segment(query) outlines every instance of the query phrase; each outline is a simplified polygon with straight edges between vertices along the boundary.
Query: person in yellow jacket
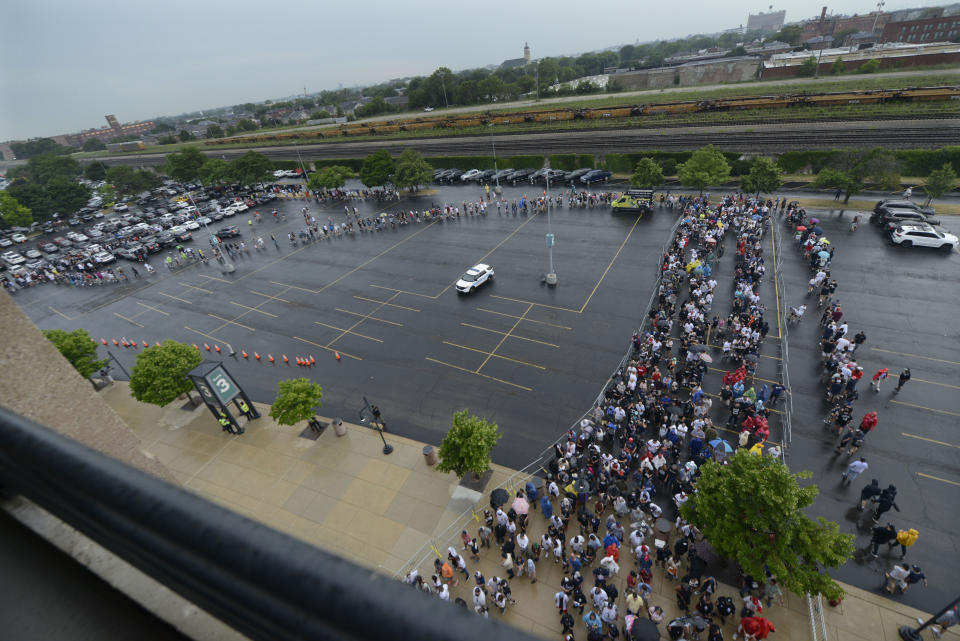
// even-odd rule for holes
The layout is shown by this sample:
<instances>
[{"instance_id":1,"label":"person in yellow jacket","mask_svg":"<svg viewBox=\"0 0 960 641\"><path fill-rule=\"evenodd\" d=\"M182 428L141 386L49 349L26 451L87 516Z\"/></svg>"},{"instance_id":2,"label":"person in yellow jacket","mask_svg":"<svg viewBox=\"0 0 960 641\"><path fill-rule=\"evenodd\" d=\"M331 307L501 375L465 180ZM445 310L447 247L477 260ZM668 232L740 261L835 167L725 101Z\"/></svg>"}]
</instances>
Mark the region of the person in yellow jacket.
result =
<instances>
[{"instance_id":1,"label":"person in yellow jacket","mask_svg":"<svg viewBox=\"0 0 960 641\"><path fill-rule=\"evenodd\" d=\"M919 534L917 530L913 528L910 529L898 531L895 541L889 543L891 550L895 545L899 544L901 548L901 559L905 557L908 547L910 547L918 540Z\"/></svg>"}]
</instances>

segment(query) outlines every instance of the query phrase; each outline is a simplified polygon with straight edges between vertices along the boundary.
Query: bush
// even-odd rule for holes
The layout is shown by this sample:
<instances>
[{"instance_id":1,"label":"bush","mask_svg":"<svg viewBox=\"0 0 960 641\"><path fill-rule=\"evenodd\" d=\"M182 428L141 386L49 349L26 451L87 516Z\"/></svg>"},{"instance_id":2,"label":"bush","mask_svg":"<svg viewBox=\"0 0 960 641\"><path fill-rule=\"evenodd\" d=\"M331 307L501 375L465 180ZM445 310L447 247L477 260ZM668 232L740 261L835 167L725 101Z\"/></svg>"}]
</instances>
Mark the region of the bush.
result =
<instances>
[{"instance_id":1,"label":"bush","mask_svg":"<svg viewBox=\"0 0 960 641\"><path fill-rule=\"evenodd\" d=\"M861 65L859 69L860 73L876 73L880 68L880 61L876 59L872 59Z\"/></svg>"},{"instance_id":2,"label":"bush","mask_svg":"<svg viewBox=\"0 0 960 641\"><path fill-rule=\"evenodd\" d=\"M275 169L280 170L294 170L300 168L299 162L295 160L274 160L273 163Z\"/></svg>"},{"instance_id":3,"label":"bush","mask_svg":"<svg viewBox=\"0 0 960 641\"><path fill-rule=\"evenodd\" d=\"M359 171L364 161L364 158L349 158L345 159L318 159L313 161L314 168L318 170L323 167L332 166L341 166L348 167L354 171L355 173Z\"/></svg>"},{"instance_id":4,"label":"bush","mask_svg":"<svg viewBox=\"0 0 960 641\"><path fill-rule=\"evenodd\" d=\"M956 169L960 170L960 146L952 146L931 150L900 150L893 153L900 165L902 175L917 177L926 177L933 171L941 168L944 163L949 163ZM815 174L825 167L831 166L833 162L847 152L840 150L830 151L809 151L785 152L778 157L776 163L784 173L791 174L799 173L807 167Z\"/></svg>"},{"instance_id":5,"label":"bush","mask_svg":"<svg viewBox=\"0 0 960 641\"><path fill-rule=\"evenodd\" d=\"M553 154L549 156L551 168L569 171L580 168L593 168L595 160L593 156L588 154Z\"/></svg>"}]
</instances>

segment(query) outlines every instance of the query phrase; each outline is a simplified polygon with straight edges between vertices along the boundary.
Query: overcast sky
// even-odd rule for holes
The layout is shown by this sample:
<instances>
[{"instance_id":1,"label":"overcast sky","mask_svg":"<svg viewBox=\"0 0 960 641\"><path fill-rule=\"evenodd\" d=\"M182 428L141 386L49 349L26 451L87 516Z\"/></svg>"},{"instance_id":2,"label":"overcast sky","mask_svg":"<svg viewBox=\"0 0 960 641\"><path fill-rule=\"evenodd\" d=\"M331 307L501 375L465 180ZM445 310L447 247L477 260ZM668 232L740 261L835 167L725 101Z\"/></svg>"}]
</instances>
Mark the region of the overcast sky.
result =
<instances>
[{"instance_id":1,"label":"overcast sky","mask_svg":"<svg viewBox=\"0 0 960 641\"><path fill-rule=\"evenodd\" d=\"M441 65L457 70L482 66L521 56L524 42L528 40L534 58L578 53L617 45L717 31L745 24L748 13L767 9L769 2L687 0L675 3L628 0L589 2L582 0L480 0L372 0L357 2L310 0L284 2L237 0L7 0L0 10L0 140L46 136L105 126L105 114L115 114L122 123L226 105L259 101L300 93L376 82L402 76L428 74ZM823 2L786 1L773 6L787 11L786 20L793 21L818 15ZM866 13L876 9L876 3L841 0L828 6L831 13ZM924 3L886 0L886 11Z\"/></svg>"}]
</instances>

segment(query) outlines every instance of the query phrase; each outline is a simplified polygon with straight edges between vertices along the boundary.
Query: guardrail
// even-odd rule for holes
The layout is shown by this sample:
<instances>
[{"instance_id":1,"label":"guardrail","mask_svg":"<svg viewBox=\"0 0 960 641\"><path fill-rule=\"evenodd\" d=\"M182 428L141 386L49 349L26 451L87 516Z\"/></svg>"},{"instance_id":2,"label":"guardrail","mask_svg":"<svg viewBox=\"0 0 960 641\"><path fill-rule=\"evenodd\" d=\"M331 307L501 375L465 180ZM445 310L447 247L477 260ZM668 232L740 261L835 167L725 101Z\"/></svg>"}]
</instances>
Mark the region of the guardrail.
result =
<instances>
[{"instance_id":1,"label":"guardrail","mask_svg":"<svg viewBox=\"0 0 960 641\"><path fill-rule=\"evenodd\" d=\"M463 641L534 640L529 634L495 621L480 618L463 608L436 608L436 599L228 510L58 434L0 406L0 484L15 490L236 630L257 641L300 639L378 641L391 636L409 636L425 641Z\"/></svg>"},{"instance_id":2,"label":"guardrail","mask_svg":"<svg viewBox=\"0 0 960 641\"><path fill-rule=\"evenodd\" d=\"M785 389L782 413L782 425L784 430L783 447L784 454L786 453L787 447L792 441L792 415L793 405L789 375L788 314L788 307L784 302L778 310L778 324L780 331L780 350L781 358L779 370L782 383ZM781 221L772 216L769 220L773 230L774 248L774 261L776 276L776 286L778 290L778 297L783 297L785 302L786 291L783 279L783 242L780 230Z\"/></svg>"},{"instance_id":3,"label":"guardrail","mask_svg":"<svg viewBox=\"0 0 960 641\"><path fill-rule=\"evenodd\" d=\"M820 594L812 595L806 594L808 605L809 618L811 627L812 641L827 641L827 632L823 612L822 599Z\"/></svg>"}]
</instances>

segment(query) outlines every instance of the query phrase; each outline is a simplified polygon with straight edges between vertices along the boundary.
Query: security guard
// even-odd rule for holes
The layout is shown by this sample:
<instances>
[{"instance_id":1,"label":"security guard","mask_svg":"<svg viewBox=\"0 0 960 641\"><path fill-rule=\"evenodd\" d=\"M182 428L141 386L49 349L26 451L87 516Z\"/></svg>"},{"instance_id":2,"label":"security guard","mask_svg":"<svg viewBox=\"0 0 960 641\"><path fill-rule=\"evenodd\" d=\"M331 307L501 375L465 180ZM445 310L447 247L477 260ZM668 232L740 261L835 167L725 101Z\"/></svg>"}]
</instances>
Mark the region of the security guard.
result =
<instances>
[{"instance_id":1,"label":"security guard","mask_svg":"<svg viewBox=\"0 0 960 641\"><path fill-rule=\"evenodd\" d=\"M237 403L240 410L243 415L250 418L250 409L247 403L243 399L239 399Z\"/></svg>"},{"instance_id":2,"label":"security guard","mask_svg":"<svg viewBox=\"0 0 960 641\"><path fill-rule=\"evenodd\" d=\"M220 409L220 415L218 421L224 431L232 431L232 422L226 414Z\"/></svg>"}]
</instances>

